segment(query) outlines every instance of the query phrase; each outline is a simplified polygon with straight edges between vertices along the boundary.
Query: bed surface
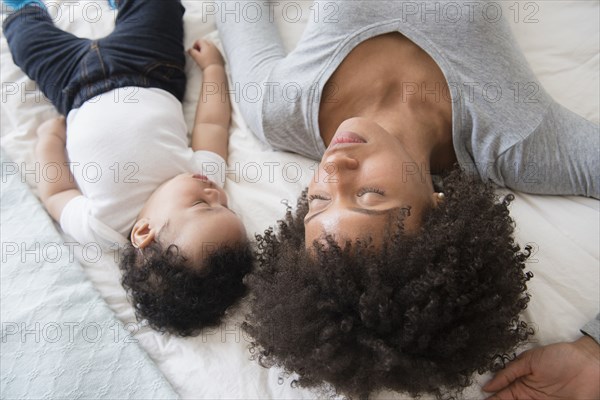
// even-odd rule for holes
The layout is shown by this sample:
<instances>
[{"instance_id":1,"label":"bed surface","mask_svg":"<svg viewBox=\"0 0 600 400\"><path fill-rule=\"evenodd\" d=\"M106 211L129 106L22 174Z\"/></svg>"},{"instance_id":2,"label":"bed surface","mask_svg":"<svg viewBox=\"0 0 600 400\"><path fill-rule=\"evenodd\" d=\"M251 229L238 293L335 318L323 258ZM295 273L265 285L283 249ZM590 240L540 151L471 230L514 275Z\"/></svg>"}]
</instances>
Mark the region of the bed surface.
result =
<instances>
[{"instance_id":1,"label":"bed surface","mask_svg":"<svg viewBox=\"0 0 600 400\"><path fill-rule=\"evenodd\" d=\"M11 168L2 168L1 214L2 248L2 266L0 288L0 299L2 306L2 353L0 389L3 398L121 398L125 397L163 399L173 398L176 394L148 355L136 342L132 335L114 315L86 275L80 264L72 259L75 252L83 253L90 262L96 258L95 249L86 249L64 241L41 204ZM10 165L10 161L2 151L0 162L4 165Z\"/></svg>"},{"instance_id":2,"label":"bed surface","mask_svg":"<svg viewBox=\"0 0 600 400\"><path fill-rule=\"evenodd\" d=\"M529 283L532 299L523 317L537 329L534 346L578 338L580 328L600 310L599 244L600 240L600 209L598 200L579 197L537 196L517 193L510 210L517 224L516 236L519 243L532 245L534 252L527 266L536 276ZM176 394L131 392L130 398L160 398L176 396L186 399L211 398L255 399L260 398L315 398L315 392L290 387L293 377L283 376L278 369L263 369L251 360L247 349L250 339L239 327L243 314L243 304L218 328L205 330L199 337L185 339L159 334L135 321L132 309L119 282L119 273L113 254L105 254L96 262L89 262L76 252L77 260L72 265L83 267L86 288L99 296L118 321L132 327L141 352L136 357L150 359ZM535 2L501 2L504 14L511 20L518 42L546 90L568 108L597 123L599 119L599 19L600 3L593 1L539 1ZM230 146L230 172L226 186L232 208L241 215L249 233L261 232L284 214L286 199L292 204L311 178L312 161L296 155L268 150L256 140L246 126L234 101ZM3 36L1 46L1 146L12 162L3 157L2 168L32 169L36 127L44 120L55 115L52 106L35 90L35 86L13 63ZM81 36L100 37L112 30L114 14L104 2L81 2L69 9L62 0L51 10L62 15L56 18L57 26ZM185 17L186 49L197 39L207 35L218 43L213 14L209 15L210 6L219 3L190 0L183 2L187 9ZM25 225L20 229L5 223L3 218L2 242L18 242L22 236L41 243L54 228L46 218L46 225ZM285 21L280 12L275 13L287 48L292 50L308 20L310 1L296 1L303 11L301 20L293 23ZM186 68L189 81L183 110L189 127L192 123L201 83L201 72L189 58ZM11 269L2 261L2 335L6 336L5 323L16 318L10 298L24 294L15 287L5 288L4 282ZM35 198L31 196L20 205L22 217L41 221L46 217ZM18 380L10 380L2 369L2 394L15 393L14 397L31 398L42 396L37 392L22 393L11 391ZM466 398L482 398L479 386L489 378L481 375L465 394ZM83 375L103 374L106 364L92 361ZM2 364L13 355L10 344L2 342ZM28 186L35 192L35 174L26 174ZM32 312L21 316L35 322L41 315ZM382 393L381 398L404 398L400 394ZM15 370L13 375L28 374L25 370ZM87 315L71 317L84 322ZM22 196L28 195L26 186L22 185ZM20 202L21 197L12 197L9 202ZM69 239L63 236L57 241L66 243ZM21 268L30 268L29 264L22 263ZM83 18L85 6L88 14Z\"/></svg>"}]
</instances>

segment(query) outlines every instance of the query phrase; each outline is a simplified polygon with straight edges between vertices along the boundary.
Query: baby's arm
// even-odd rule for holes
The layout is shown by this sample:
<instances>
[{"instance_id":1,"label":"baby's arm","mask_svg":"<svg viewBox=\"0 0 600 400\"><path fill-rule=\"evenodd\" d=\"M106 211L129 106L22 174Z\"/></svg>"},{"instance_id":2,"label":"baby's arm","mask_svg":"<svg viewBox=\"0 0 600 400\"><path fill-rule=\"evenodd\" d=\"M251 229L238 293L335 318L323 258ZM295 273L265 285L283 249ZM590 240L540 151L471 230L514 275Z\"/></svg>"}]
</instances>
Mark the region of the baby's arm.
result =
<instances>
[{"instance_id":1,"label":"baby's arm","mask_svg":"<svg viewBox=\"0 0 600 400\"><path fill-rule=\"evenodd\" d=\"M201 93L197 108L194 126L192 133L192 147L193 151L204 150L214 152L227 161L229 128L231 115L231 109L227 86L227 79L225 71L223 58L215 45L205 40L197 40L189 53L203 70L203 81Z\"/></svg>"},{"instance_id":2,"label":"baby's arm","mask_svg":"<svg viewBox=\"0 0 600 400\"><path fill-rule=\"evenodd\" d=\"M37 130L38 138L35 150L36 159L40 164L40 169L44 169L48 165L58 169L57 179L49 180L42 178L39 183L39 191L41 200L48 212L54 220L59 221L63 209L68 202L75 197L81 195L73 176L69 170L65 147L66 143L66 126L64 117L59 117L44 122Z\"/></svg>"}]
</instances>

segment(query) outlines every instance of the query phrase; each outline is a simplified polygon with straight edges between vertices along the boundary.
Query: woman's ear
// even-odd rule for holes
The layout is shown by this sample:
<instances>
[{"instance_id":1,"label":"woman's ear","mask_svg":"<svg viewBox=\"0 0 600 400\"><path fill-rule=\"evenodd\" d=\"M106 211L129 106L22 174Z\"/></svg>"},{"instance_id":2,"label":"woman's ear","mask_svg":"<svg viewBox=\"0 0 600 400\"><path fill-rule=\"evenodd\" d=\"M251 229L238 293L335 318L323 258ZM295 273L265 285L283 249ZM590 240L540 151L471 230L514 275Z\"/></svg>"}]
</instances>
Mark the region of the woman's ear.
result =
<instances>
[{"instance_id":1,"label":"woman's ear","mask_svg":"<svg viewBox=\"0 0 600 400\"><path fill-rule=\"evenodd\" d=\"M445 198L445 196L443 192L434 192L432 196L433 198L433 203L434 207L437 207L444 202Z\"/></svg>"},{"instance_id":2,"label":"woman's ear","mask_svg":"<svg viewBox=\"0 0 600 400\"><path fill-rule=\"evenodd\" d=\"M156 234L155 230L150 227L150 220L146 218L142 218L135 223L130 236L131 242L134 247L137 248L143 249L154 241Z\"/></svg>"}]
</instances>

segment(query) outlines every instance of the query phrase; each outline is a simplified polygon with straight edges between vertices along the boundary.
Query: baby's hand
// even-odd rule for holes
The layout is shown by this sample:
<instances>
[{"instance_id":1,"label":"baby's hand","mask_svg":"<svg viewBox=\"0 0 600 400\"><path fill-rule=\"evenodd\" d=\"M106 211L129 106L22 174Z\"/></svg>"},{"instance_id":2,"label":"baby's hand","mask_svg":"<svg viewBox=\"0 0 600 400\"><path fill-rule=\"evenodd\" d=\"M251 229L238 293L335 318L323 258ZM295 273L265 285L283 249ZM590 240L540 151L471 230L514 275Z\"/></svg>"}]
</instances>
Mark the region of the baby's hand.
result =
<instances>
[{"instance_id":1,"label":"baby's hand","mask_svg":"<svg viewBox=\"0 0 600 400\"><path fill-rule=\"evenodd\" d=\"M217 65L224 66L224 61L222 55L214 44L204 39L200 39L195 42L192 48L187 51L195 61L203 70L212 65Z\"/></svg>"},{"instance_id":2,"label":"baby's hand","mask_svg":"<svg viewBox=\"0 0 600 400\"><path fill-rule=\"evenodd\" d=\"M64 142L66 142L66 122L65 117L61 116L47 120L40 125L37 129L37 134L40 139L54 136L60 139Z\"/></svg>"}]
</instances>

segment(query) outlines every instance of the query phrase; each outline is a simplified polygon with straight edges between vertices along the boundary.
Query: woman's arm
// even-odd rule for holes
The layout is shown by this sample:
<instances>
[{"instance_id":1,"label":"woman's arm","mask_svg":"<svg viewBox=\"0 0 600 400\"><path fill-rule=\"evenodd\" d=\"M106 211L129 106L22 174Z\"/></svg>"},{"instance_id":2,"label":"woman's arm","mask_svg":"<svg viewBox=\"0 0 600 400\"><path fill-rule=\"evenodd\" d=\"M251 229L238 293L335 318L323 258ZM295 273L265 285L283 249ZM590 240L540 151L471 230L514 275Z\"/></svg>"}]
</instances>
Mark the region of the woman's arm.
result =
<instances>
[{"instance_id":1,"label":"woman's arm","mask_svg":"<svg viewBox=\"0 0 600 400\"><path fill-rule=\"evenodd\" d=\"M266 1L252 2L252 14L247 6L248 2L242 1L229 1L222 3L216 15L216 22L227 58L231 75L233 87L231 89L235 94L245 120L256 135L264 141L261 117L263 99L246 101L244 93L253 87L260 87L265 97L268 90L265 85L267 78L277 62L286 56L278 30L275 24L273 10ZM241 12L246 6L249 12Z\"/></svg>"},{"instance_id":2,"label":"woman's arm","mask_svg":"<svg viewBox=\"0 0 600 400\"><path fill-rule=\"evenodd\" d=\"M41 200L48 212L54 220L59 221L62 211L67 203L75 197L81 195L75 180L68 167L68 161L65 148L66 142L66 125L64 116L45 121L37 130L38 135L38 139L35 150L36 158L39 163L41 168L56 168L57 172L56 178L51 180L42 178L38 186Z\"/></svg>"},{"instance_id":3,"label":"woman's arm","mask_svg":"<svg viewBox=\"0 0 600 400\"><path fill-rule=\"evenodd\" d=\"M223 59L218 49L211 43L205 40L198 40L188 52L203 70L203 80L201 93L197 108L194 126L192 133L192 147L193 151L204 150L214 152L227 161L229 128L231 116L231 107L228 93L227 80Z\"/></svg>"},{"instance_id":4,"label":"woman's arm","mask_svg":"<svg viewBox=\"0 0 600 400\"><path fill-rule=\"evenodd\" d=\"M527 193L561 195L580 195L600 199L600 159L598 151L600 144L600 131L598 126L555 102L549 108L540 125L525 139L502 154L497 161L498 170L502 176L504 186Z\"/></svg>"}]
</instances>

